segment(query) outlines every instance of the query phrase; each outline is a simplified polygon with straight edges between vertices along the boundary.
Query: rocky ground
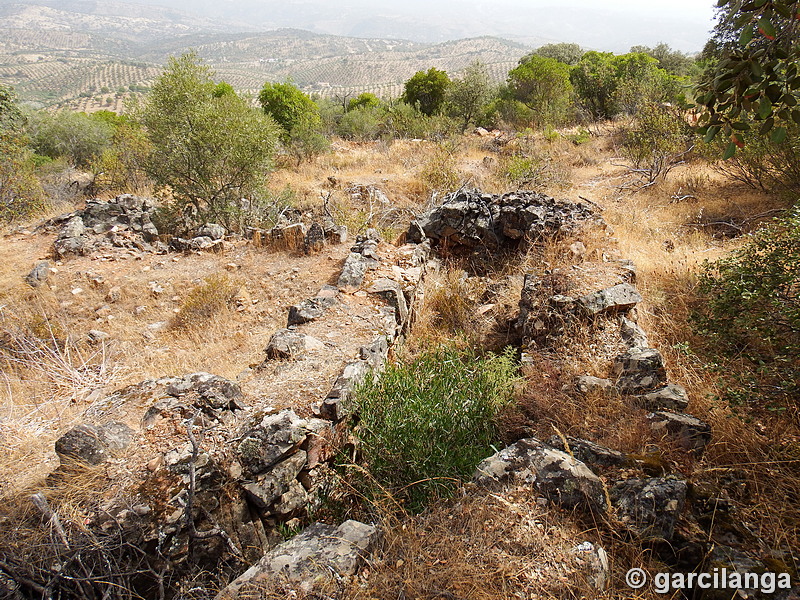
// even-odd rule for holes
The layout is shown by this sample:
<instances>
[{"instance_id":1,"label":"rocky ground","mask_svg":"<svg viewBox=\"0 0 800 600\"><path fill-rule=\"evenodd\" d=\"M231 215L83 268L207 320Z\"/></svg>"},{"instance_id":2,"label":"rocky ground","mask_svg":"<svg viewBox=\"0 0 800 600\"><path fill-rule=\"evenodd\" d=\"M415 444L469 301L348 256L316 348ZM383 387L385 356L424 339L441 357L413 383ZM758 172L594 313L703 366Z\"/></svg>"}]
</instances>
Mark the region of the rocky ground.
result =
<instances>
[{"instance_id":1,"label":"rocky ground","mask_svg":"<svg viewBox=\"0 0 800 600\"><path fill-rule=\"evenodd\" d=\"M672 201L681 188L641 200L618 194L626 169L616 166L607 137L598 138L596 160L577 153L573 189L554 198L535 192L492 194L466 187L435 202L413 220L383 192L361 194L372 212L395 216L399 238L386 240L373 228L351 233L310 213L246 240L210 223L185 238L161 237L153 224L151 201L131 196L89 201L80 211L6 234L0 252L4 264L3 349L8 355L6 414L0 424L0 440L9 453L0 477L3 497L19 504L1 518L7 546L0 556L0 597L40 597L57 588L74 597L101 597L103 577L137 589L148 597L284 597L288 594L326 594L330 597L631 597L622 579L629 566L690 570L714 566L735 570L791 569L794 537L775 542L766 529L754 534L747 473L713 467L730 453L732 433L703 399L704 388L676 355L670 330L663 326L662 272L680 278L704 257L722 252L725 242L704 236L701 255L696 230L676 228L663 215L692 223L726 203L705 202L701 185L691 206ZM455 267L484 294L473 302L476 311L519 348L526 387L504 430L508 445L481 463L460 497L403 522L377 521L364 511L339 520L321 509L334 477L329 464L337 452L352 450L350 398L354 387L370 370L378 370L404 340L412 347L438 276ZM488 145L462 155L474 183L489 183ZM372 190L397 186L388 170L367 177ZM216 589L201 577L193 588L196 567L215 568ZM337 191L342 173L316 180L321 189ZM25 564L25 545L45 548ZM296 184L301 191L311 175L301 171ZM52 361L72 352L68 366ZM219 311L204 310L222 297Z\"/></svg>"}]
</instances>

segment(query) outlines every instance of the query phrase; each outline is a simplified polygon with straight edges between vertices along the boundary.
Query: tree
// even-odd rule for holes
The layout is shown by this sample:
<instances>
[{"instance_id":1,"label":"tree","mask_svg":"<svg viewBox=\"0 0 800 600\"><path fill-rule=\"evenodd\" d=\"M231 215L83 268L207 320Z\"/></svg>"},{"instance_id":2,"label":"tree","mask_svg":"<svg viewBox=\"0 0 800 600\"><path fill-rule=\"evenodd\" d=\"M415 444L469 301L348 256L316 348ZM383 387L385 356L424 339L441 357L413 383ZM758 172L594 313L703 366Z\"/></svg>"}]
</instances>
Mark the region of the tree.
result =
<instances>
[{"instance_id":1,"label":"tree","mask_svg":"<svg viewBox=\"0 0 800 600\"><path fill-rule=\"evenodd\" d=\"M658 61L658 67L664 70L671 75L680 76L684 76L688 74L689 70L693 63L693 59L687 55L677 50L673 50L668 44L662 42L651 48L647 46L632 46L629 53L644 53Z\"/></svg>"},{"instance_id":2,"label":"tree","mask_svg":"<svg viewBox=\"0 0 800 600\"><path fill-rule=\"evenodd\" d=\"M30 159L32 154L24 130L26 119L18 105L16 96L11 88L0 85L0 220L8 221L25 216L39 209L44 205L45 199L41 186L34 173L33 164Z\"/></svg>"},{"instance_id":3,"label":"tree","mask_svg":"<svg viewBox=\"0 0 800 600\"><path fill-rule=\"evenodd\" d=\"M613 53L606 52L588 51L582 58L570 71L570 80L576 92L579 104L588 114L593 121L610 117L613 113L613 94L616 88L616 71L613 61L614 57Z\"/></svg>"},{"instance_id":4,"label":"tree","mask_svg":"<svg viewBox=\"0 0 800 600\"><path fill-rule=\"evenodd\" d=\"M418 70L405 84L401 100L409 105L417 107L421 113L429 116L439 112L444 103L446 91L451 82L446 72L432 67L427 72Z\"/></svg>"},{"instance_id":5,"label":"tree","mask_svg":"<svg viewBox=\"0 0 800 600\"><path fill-rule=\"evenodd\" d=\"M570 82L570 70L569 66L554 59L536 55L532 55L524 58L520 64L508 73L508 91L513 99L522 103L530 109L534 124L538 126L562 124L568 120L573 88Z\"/></svg>"},{"instance_id":6,"label":"tree","mask_svg":"<svg viewBox=\"0 0 800 600\"><path fill-rule=\"evenodd\" d=\"M114 127L105 115L95 116L77 112L65 111L54 113L40 111L30 115L27 126L30 133L33 148L38 154L54 159L64 157L73 167L86 168L110 145Z\"/></svg>"},{"instance_id":7,"label":"tree","mask_svg":"<svg viewBox=\"0 0 800 600\"><path fill-rule=\"evenodd\" d=\"M710 143L721 131L729 140L722 158L729 158L746 143L743 133L755 127L760 135L770 135L773 142L780 143L786 139L790 120L800 125L800 109L798 105L800 85L800 0L755 0L747 2L740 0L718 0L720 9L713 42L707 50L714 53L718 59L704 74L696 90L696 100L703 112L701 132Z\"/></svg>"},{"instance_id":8,"label":"tree","mask_svg":"<svg viewBox=\"0 0 800 600\"><path fill-rule=\"evenodd\" d=\"M533 55L554 59L571 66L573 66L580 61L584 53L583 49L578 44L572 43L557 43L553 44L547 44L538 48L532 53L522 59L523 62L529 57Z\"/></svg>"},{"instance_id":9,"label":"tree","mask_svg":"<svg viewBox=\"0 0 800 600\"><path fill-rule=\"evenodd\" d=\"M446 102L451 116L461 119L464 129L477 118L492 96L492 87L488 72L485 65L479 61L475 61L466 68L462 77L452 81L446 92Z\"/></svg>"},{"instance_id":10,"label":"tree","mask_svg":"<svg viewBox=\"0 0 800 600\"><path fill-rule=\"evenodd\" d=\"M283 139L288 140L293 129L299 126L306 128L312 127L320 123L319 109L315 102L301 90L289 82L283 84L266 82L263 87L258 98L265 113L271 116L274 120L283 130Z\"/></svg>"},{"instance_id":11,"label":"tree","mask_svg":"<svg viewBox=\"0 0 800 600\"><path fill-rule=\"evenodd\" d=\"M157 184L170 190L176 210L185 211L189 206L194 213L193 224L206 221L220 222L232 226L243 198L257 195L271 161L278 135L278 128L272 120L261 111L251 108L248 101L231 92L217 96L210 68L202 64L195 53L188 53L176 58L170 58L167 68L156 80L144 103L136 112L136 119L145 126L152 150L146 164L147 171Z\"/></svg>"},{"instance_id":12,"label":"tree","mask_svg":"<svg viewBox=\"0 0 800 600\"><path fill-rule=\"evenodd\" d=\"M354 98L350 99L347 105L347 111L350 111L365 108L375 108L381 105L381 100L373 94L365 92Z\"/></svg>"}]
</instances>

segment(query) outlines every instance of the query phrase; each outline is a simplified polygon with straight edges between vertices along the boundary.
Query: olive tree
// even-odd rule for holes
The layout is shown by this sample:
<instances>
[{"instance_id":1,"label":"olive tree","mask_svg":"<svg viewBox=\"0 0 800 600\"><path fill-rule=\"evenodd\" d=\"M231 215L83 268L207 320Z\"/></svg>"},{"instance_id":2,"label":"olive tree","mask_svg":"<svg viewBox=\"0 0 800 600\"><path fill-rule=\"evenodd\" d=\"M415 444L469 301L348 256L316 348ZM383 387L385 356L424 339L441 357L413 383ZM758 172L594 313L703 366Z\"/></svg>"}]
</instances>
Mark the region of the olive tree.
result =
<instances>
[{"instance_id":1,"label":"olive tree","mask_svg":"<svg viewBox=\"0 0 800 600\"><path fill-rule=\"evenodd\" d=\"M190 219L193 223L210 220L233 226L244 197L258 195L270 165L278 137L278 128L272 119L250 105L248 101L234 93L218 93L210 68L200 62L196 54L189 53L170 58L167 68L155 81L151 91L136 112L136 118L145 126L152 149L145 169L157 184L170 191L176 208L186 214L188 208L193 214Z\"/></svg>"}]
</instances>

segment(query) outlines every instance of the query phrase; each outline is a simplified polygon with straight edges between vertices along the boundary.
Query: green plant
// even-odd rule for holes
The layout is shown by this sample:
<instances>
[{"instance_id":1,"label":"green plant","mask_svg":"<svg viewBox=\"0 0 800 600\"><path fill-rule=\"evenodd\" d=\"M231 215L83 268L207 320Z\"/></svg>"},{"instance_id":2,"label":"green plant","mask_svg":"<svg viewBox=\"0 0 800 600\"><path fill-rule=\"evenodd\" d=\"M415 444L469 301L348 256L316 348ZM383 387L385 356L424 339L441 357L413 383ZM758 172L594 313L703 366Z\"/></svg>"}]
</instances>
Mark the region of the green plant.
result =
<instances>
[{"instance_id":1,"label":"green plant","mask_svg":"<svg viewBox=\"0 0 800 600\"><path fill-rule=\"evenodd\" d=\"M457 483L471 476L479 462L491 454L498 435L496 421L499 411L511 401L517 379L514 349L509 348L503 354L480 356L471 351L459 350L450 344L426 352L415 359L389 365L377 379L369 379L357 390L356 405L360 421L356 430L360 449L369 472L398 499L405 500L412 511L421 510L431 499L451 493Z\"/></svg>"},{"instance_id":2,"label":"green plant","mask_svg":"<svg viewBox=\"0 0 800 600\"><path fill-rule=\"evenodd\" d=\"M469 65L461 77L452 81L446 92L446 101L448 112L452 117L461 120L462 129L466 129L470 123L474 123L484 110L492 95L493 87L486 66L482 63L477 61Z\"/></svg>"},{"instance_id":3,"label":"green plant","mask_svg":"<svg viewBox=\"0 0 800 600\"><path fill-rule=\"evenodd\" d=\"M274 83L266 82L259 94L258 99L265 113L271 116L282 129L284 140L288 138L297 127L312 128L320 123L319 109L315 102L306 94L290 82L282 83Z\"/></svg>"},{"instance_id":4,"label":"green plant","mask_svg":"<svg viewBox=\"0 0 800 600\"><path fill-rule=\"evenodd\" d=\"M519 65L509 72L506 96L525 105L530 111L531 122L537 127L566 123L572 117L571 110L572 106L571 97L573 88L570 82L570 70L569 66L557 60L533 54L523 58Z\"/></svg>"},{"instance_id":5,"label":"green plant","mask_svg":"<svg viewBox=\"0 0 800 600\"><path fill-rule=\"evenodd\" d=\"M73 166L85 168L110 145L114 127L104 115L97 116L67 111L52 113L39 111L29 115L27 128L30 133L33 147L37 153L54 159L65 157Z\"/></svg>"},{"instance_id":6,"label":"green plant","mask_svg":"<svg viewBox=\"0 0 800 600\"><path fill-rule=\"evenodd\" d=\"M193 52L177 58L171 58L167 69L156 81L144 104L135 111L138 121L145 126L152 149L146 164L147 172L160 187L168 191L177 212L185 215L193 212L191 219L195 224L211 221L234 227L232 207L241 206L243 198L256 198L261 194L264 182L278 138L278 129L272 119L250 106L249 100L229 92L216 97L211 70L200 62Z\"/></svg>"},{"instance_id":7,"label":"green plant","mask_svg":"<svg viewBox=\"0 0 800 600\"><path fill-rule=\"evenodd\" d=\"M427 72L418 70L404 85L404 90L401 100L406 103L417 108L422 113L429 116L439 112L445 100L445 93L451 82L446 72L432 67Z\"/></svg>"},{"instance_id":8,"label":"green plant","mask_svg":"<svg viewBox=\"0 0 800 600\"><path fill-rule=\"evenodd\" d=\"M207 326L211 318L216 316L223 311L231 307L241 286L225 275L214 274L205 278L202 284L198 285L190 291L180 307L179 311L173 318L170 324L174 329L185 330L195 329Z\"/></svg>"},{"instance_id":9,"label":"green plant","mask_svg":"<svg viewBox=\"0 0 800 600\"><path fill-rule=\"evenodd\" d=\"M752 389L758 390L750 399L769 396L797 397L800 368L800 237L800 207L794 207L787 215L756 231L741 248L715 263L706 264L698 286L705 300L693 315L695 325L707 340L709 351L718 356L737 357L748 364Z\"/></svg>"}]
</instances>

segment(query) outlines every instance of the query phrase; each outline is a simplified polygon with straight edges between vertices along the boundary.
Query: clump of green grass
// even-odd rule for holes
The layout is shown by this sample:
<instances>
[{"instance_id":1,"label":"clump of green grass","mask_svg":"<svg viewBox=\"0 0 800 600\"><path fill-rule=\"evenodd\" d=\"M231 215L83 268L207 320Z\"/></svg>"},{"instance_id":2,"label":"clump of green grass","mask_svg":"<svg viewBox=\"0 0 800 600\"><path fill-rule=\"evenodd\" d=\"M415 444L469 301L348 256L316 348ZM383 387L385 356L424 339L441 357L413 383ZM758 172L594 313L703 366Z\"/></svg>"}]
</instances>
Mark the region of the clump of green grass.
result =
<instances>
[{"instance_id":1,"label":"clump of green grass","mask_svg":"<svg viewBox=\"0 0 800 600\"><path fill-rule=\"evenodd\" d=\"M230 307L234 302L240 286L226 275L214 274L205 278L203 283L191 290L182 304L179 311L172 320L170 327L181 330L191 330L208 324L210 318L219 314Z\"/></svg>"},{"instance_id":2,"label":"clump of green grass","mask_svg":"<svg viewBox=\"0 0 800 600\"><path fill-rule=\"evenodd\" d=\"M360 420L357 430L361 452L370 473L381 487L406 504L410 510L417 511L436 498L449 495L461 480L470 478L478 463L495 451L493 446L498 440L497 416L512 400L518 376L514 350L510 347L500 355L489 354L484 356L449 344L427 351L414 359L391 365L375 380L368 379L358 390L356 404Z\"/></svg>"}]
</instances>

